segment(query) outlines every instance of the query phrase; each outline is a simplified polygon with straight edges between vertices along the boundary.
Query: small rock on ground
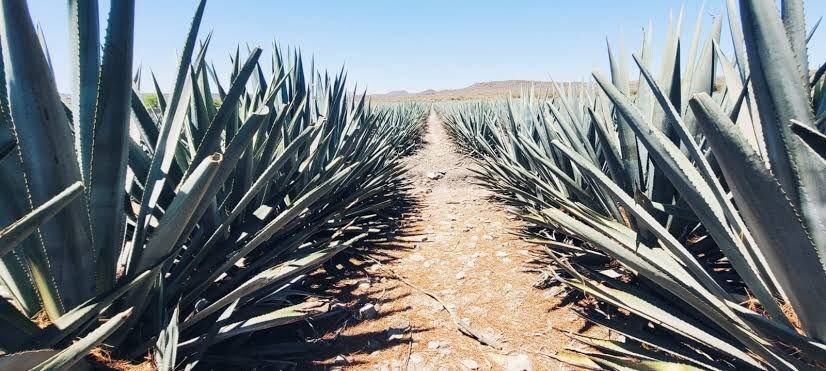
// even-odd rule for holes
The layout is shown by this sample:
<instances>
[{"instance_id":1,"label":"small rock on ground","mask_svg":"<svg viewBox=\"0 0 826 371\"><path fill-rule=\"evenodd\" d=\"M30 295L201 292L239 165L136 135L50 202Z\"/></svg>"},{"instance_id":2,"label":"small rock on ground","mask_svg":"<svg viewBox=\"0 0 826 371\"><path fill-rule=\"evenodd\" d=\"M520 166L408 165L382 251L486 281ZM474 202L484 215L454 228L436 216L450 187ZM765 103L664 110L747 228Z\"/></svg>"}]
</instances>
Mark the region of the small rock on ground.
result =
<instances>
[{"instance_id":1,"label":"small rock on ground","mask_svg":"<svg viewBox=\"0 0 826 371\"><path fill-rule=\"evenodd\" d=\"M378 310L377 305L370 303L363 305L359 310L359 315L361 319L373 319L377 317L378 315Z\"/></svg>"},{"instance_id":2,"label":"small rock on ground","mask_svg":"<svg viewBox=\"0 0 826 371\"><path fill-rule=\"evenodd\" d=\"M479 364L475 361L471 359L465 359L461 361L461 365L465 368L471 370L476 370L479 368Z\"/></svg>"},{"instance_id":3,"label":"small rock on ground","mask_svg":"<svg viewBox=\"0 0 826 371\"><path fill-rule=\"evenodd\" d=\"M516 354L518 355L510 356L506 357L505 362L503 366L505 371L530 371L533 369L532 364L528 356L524 354Z\"/></svg>"},{"instance_id":4,"label":"small rock on ground","mask_svg":"<svg viewBox=\"0 0 826 371\"><path fill-rule=\"evenodd\" d=\"M426 177L432 180L437 180L443 178L445 174L445 172L441 171L437 171L433 172L428 172L426 175Z\"/></svg>"},{"instance_id":5,"label":"small rock on ground","mask_svg":"<svg viewBox=\"0 0 826 371\"><path fill-rule=\"evenodd\" d=\"M427 345L429 350L430 349L441 349L448 348L449 344L443 341L439 341L435 340L437 341L429 341Z\"/></svg>"}]
</instances>

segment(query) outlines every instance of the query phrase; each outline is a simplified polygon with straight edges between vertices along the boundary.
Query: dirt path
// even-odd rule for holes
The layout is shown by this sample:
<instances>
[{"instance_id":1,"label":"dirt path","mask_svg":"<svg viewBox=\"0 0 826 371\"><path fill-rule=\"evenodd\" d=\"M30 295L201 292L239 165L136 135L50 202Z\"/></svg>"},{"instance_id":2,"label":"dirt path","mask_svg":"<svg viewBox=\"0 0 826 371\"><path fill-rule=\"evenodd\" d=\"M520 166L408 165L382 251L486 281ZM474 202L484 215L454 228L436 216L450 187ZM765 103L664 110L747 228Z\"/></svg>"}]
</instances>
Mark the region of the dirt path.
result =
<instances>
[{"instance_id":1,"label":"dirt path","mask_svg":"<svg viewBox=\"0 0 826 371\"><path fill-rule=\"evenodd\" d=\"M531 369L540 370L561 368L559 362L538 353L552 353L569 344L570 340L552 327L575 330L584 324L567 308L553 309L559 300L553 296L554 290L540 290L533 287L539 278L536 272L525 272L536 248L511 234L519 228L519 222L489 198L489 192L472 183L472 161L457 153L435 113L430 114L425 146L408 159L410 179L414 185L413 194L419 203L416 214L405 215L404 236L397 239L397 248L384 251L379 259L385 264L367 263L367 278L345 283L358 288L352 293L364 297L363 303L376 303L376 313L366 308L363 314L369 318L348 326L335 337L346 343L338 359L331 359L326 365L339 365L348 370L392 370ZM437 301L397 279L390 271L403 277L410 283L439 297L471 329L502 343L503 351L485 346L458 331L449 314Z\"/></svg>"}]
</instances>

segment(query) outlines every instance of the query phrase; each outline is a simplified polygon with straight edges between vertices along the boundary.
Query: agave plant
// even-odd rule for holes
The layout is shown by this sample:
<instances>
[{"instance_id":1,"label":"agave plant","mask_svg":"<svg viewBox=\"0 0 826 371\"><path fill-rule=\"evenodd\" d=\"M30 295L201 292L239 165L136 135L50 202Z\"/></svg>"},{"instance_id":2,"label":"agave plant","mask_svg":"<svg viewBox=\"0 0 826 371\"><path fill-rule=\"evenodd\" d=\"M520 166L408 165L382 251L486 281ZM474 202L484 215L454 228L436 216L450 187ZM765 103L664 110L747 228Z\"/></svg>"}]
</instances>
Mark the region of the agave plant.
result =
<instances>
[{"instance_id":1,"label":"agave plant","mask_svg":"<svg viewBox=\"0 0 826 371\"><path fill-rule=\"evenodd\" d=\"M446 113L449 131L462 146L474 153L482 166L480 178L534 226L529 236L545 246L555 265L549 268L560 283L599 300L597 310L583 311L581 315L624 336L618 341L573 334L569 336L592 347L588 350L570 350L556 354L559 359L589 369L806 369L826 365L825 320L822 308L826 307L826 225L823 218L826 196L821 185L826 172L823 91L825 65L810 75L806 45L811 35L806 33L802 1L782 0L782 13L770 1L729 0L727 6L735 57L731 59L719 49L722 18L715 19L706 42L700 45L700 18L685 66L681 66L681 15L669 28L658 76L652 73L652 30L646 32L641 52L633 57L640 74L635 90L623 58L609 50L610 79L595 71L594 83L558 89L554 99L537 101L530 98L501 105L477 106L472 112Z\"/></svg>"},{"instance_id":2,"label":"agave plant","mask_svg":"<svg viewBox=\"0 0 826 371\"><path fill-rule=\"evenodd\" d=\"M426 123L427 117L430 113L430 109L422 104L409 101L404 102L390 103L378 103L375 107L379 114L385 116L380 119L389 130L403 137L396 139L400 145L396 148L399 152L406 155L412 153L416 150L421 147L423 138L427 128Z\"/></svg>"},{"instance_id":3,"label":"agave plant","mask_svg":"<svg viewBox=\"0 0 826 371\"><path fill-rule=\"evenodd\" d=\"M41 48L25 0L4 0L0 2L0 44L2 52L0 95L0 211L0 279L8 297L0 302L0 369L62 369L77 364L94 348L102 347L118 359L141 361L149 353L158 369L191 368L201 362L248 367L273 360L265 353L252 354L244 345L253 333L290 324L323 312L327 308L288 289L331 257L369 235L382 232L381 212L401 196L403 168L398 160L415 141L423 126L424 108L419 106L371 108L364 96L348 95L344 73L333 77L310 70L307 79L301 54L290 52L286 57L274 46L269 72L262 67L260 47L234 53L228 84L206 58L211 36L197 42L206 0L199 1L181 53L174 85L166 95L152 76L161 111L157 121L139 98L140 71L133 77L134 0L112 1L101 49L97 1L68 0L74 94L68 107L60 99L47 55ZM213 96L220 96L220 105L213 106Z\"/></svg>"}]
</instances>

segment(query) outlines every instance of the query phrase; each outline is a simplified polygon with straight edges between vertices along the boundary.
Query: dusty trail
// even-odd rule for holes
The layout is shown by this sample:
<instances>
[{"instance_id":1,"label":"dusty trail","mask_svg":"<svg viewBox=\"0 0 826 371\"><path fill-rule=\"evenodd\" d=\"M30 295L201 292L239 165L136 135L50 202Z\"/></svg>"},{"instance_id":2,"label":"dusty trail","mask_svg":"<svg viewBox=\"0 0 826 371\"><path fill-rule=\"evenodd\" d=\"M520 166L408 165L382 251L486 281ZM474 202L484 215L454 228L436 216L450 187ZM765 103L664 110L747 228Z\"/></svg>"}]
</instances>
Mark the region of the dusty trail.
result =
<instances>
[{"instance_id":1,"label":"dusty trail","mask_svg":"<svg viewBox=\"0 0 826 371\"><path fill-rule=\"evenodd\" d=\"M568 345L570 340L551 327L576 330L584 323L568 308L554 309L559 300L553 296L554 290L540 290L533 287L539 278L536 272L526 272L535 248L512 234L520 224L499 205L490 200L488 191L472 183L472 161L457 153L436 114L430 113L425 146L407 160L410 171L408 176L414 185L413 195L419 203L414 214L405 215L403 233L395 242L395 248L379 251L375 258L383 264L367 261L367 276L342 283L356 289L352 293L364 303L377 303L377 313L365 310L366 319L350 324L335 337L341 356L323 363L330 366L336 365L348 370L392 370L531 369L540 370L564 367L554 360L539 353L549 354ZM399 280L394 273L420 289L436 295L470 328L488 338L501 342L503 351L485 346L458 331L450 316L437 301Z\"/></svg>"}]
</instances>

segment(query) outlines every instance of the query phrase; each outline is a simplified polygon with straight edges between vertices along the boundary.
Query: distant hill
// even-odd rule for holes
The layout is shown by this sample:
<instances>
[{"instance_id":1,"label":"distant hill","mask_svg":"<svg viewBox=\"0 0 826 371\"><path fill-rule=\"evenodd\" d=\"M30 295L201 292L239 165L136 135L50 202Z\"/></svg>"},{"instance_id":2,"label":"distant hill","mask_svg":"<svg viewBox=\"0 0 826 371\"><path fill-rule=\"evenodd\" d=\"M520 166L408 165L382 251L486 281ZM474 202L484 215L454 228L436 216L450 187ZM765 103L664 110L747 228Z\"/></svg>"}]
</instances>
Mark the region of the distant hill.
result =
<instances>
[{"instance_id":1,"label":"distant hill","mask_svg":"<svg viewBox=\"0 0 826 371\"><path fill-rule=\"evenodd\" d=\"M392 91L385 94L383 95L392 96L405 96L410 94L408 91L404 90L395 90L397 91Z\"/></svg>"},{"instance_id":2,"label":"distant hill","mask_svg":"<svg viewBox=\"0 0 826 371\"><path fill-rule=\"evenodd\" d=\"M550 94L553 90L553 84L549 81L517 80L506 80L502 81L479 82L463 88L442 90L428 90L412 93L403 90L390 92L383 94L374 94L369 97L375 101L423 100L435 101L446 100L470 100L475 99L505 97L510 94L513 97L519 97L523 93L533 89L535 94L542 96ZM564 89L572 85L577 86L582 83L559 82L560 87Z\"/></svg>"}]
</instances>

